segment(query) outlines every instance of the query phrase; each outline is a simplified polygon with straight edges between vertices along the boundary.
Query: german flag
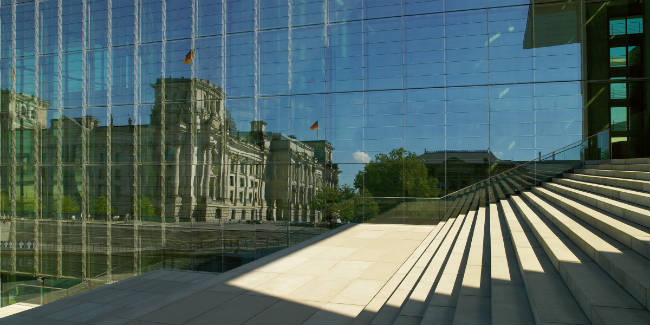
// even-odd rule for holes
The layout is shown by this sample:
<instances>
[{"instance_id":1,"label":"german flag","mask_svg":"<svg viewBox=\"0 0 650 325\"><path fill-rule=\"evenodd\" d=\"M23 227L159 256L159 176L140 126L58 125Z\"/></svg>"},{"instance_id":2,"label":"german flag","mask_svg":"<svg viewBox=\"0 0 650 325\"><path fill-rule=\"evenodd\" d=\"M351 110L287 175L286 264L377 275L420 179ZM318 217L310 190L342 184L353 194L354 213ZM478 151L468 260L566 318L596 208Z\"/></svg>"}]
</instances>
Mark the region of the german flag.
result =
<instances>
[{"instance_id":1,"label":"german flag","mask_svg":"<svg viewBox=\"0 0 650 325\"><path fill-rule=\"evenodd\" d=\"M319 126L318 123L318 121L316 121L311 125L310 130L317 130Z\"/></svg>"},{"instance_id":2,"label":"german flag","mask_svg":"<svg viewBox=\"0 0 650 325\"><path fill-rule=\"evenodd\" d=\"M184 64L188 64L192 62L195 56L194 50L190 50L186 55L186 56L184 60Z\"/></svg>"}]
</instances>

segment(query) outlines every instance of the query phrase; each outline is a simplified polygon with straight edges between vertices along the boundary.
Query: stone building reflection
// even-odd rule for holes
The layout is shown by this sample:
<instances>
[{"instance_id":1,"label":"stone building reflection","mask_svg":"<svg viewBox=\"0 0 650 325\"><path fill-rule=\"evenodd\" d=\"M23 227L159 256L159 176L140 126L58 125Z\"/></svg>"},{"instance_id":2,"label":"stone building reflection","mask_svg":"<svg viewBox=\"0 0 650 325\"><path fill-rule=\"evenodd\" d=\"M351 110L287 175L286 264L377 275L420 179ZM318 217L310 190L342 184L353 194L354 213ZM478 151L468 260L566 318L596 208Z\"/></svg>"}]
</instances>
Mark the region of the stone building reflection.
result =
<instances>
[{"instance_id":1,"label":"stone building reflection","mask_svg":"<svg viewBox=\"0 0 650 325\"><path fill-rule=\"evenodd\" d=\"M188 220L203 221L215 220L271 220L320 221L321 213L310 208L310 203L319 190L338 185L338 166L332 162L333 146L327 141L300 141L291 136L267 131L265 121L251 121L249 133L236 131L232 119L226 110L223 90L207 81L198 79L164 78L154 84L156 99L148 124L136 124L130 117L127 125L115 125L112 117L104 126L96 116L54 118L46 129L45 103L33 98L29 102L39 103L27 105L22 95L19 107L25 112L17 118L2 119L22 124L16 127L22 138L44 139L42 156L48 160L41 177L43 210L48 218L60 209L65 218L88 216L94 220L172 217L176 221ZM22 141L17 157L36 157L38 145L30 149ZM10 179L13 175L9 168L3 168L3 179ZM9 138L3 133L3 147L10 147ZM63 195L58 195L57 184L61 184ZM43 136L31 136L37 129Z\"/></svg>"}]
</instances>

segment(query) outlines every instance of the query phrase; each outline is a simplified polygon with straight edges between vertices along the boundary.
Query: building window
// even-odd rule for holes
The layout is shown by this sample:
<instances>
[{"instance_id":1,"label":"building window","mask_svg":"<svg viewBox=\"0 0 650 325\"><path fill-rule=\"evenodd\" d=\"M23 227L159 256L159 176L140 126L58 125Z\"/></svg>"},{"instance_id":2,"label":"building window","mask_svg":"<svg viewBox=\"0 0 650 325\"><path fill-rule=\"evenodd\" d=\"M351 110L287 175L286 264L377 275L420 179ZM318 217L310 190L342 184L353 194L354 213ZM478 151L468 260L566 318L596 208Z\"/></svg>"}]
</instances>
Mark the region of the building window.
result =
<instances>
[{"instance_id":1,"label":"building window","mask_svg":"<svg viewBox=\"0 0 650 325\"><path fill-rule=\"evenodd\" d=\"M627 20L627 34L642 34L643 32L643 18L639 16L635 17L628 17Z\"/></svg>"},{"instance_id":2,"label":"building window","mask_svg":"<svg viewBox=\"0 0 650 325\"><path fill-rule=\"evenodd\" d=\"M627 118L627 107L611 107L610 112L610 127L611 131L627 131L628 128L627 123L628 119Z\"/></svg>"},{"instance_id":3,"label":"building window","mask_svg":"<svg viewBox=\"0 0 650 325\"><path fill-rule=\"evenodd\" d=\"M612 47L614 48L610 48L610 67L625 67L627 64L627 62L626 47Z\"/></svg>"},{"instance_id":4,"label":"building window","mask_svg":"<svg viewBox=\"0 0 650 325\"><path fill-rule=\"evenodd\" d=\"M641 48L637 46L623 46L619 47L614 47L610 48L610 68L618 68L630 66L636 66L640 64L641 60Z\"/></svg>"},{"instance_id":5,"label":"building window","mask_svg":"<svg viewBox=\"0 0 650 325\"><path fill-rule=\"evenodd\" d=\"M631 16L633 17L621 18L616 18L610 19L609 24L609 35L612 36L631 34L643 34L643 18L639 16Z\"/></svg>"},{"instance_id":6,"label":"building window","mask_svg":"<svg viewBox=\"0 0 650 325\"><path fill-rule=\"evenodd\" d=\"M627 61L628 66L632 67L639 66L642 62L641 51L641 47L637 46L628 46L628 57Z\"/></svg>"},{"instance_id":7,"label":"building window","mask_svg":"<svg viewBox=\"0 0 650 325\"><path fill-rule=\"evenodd\" d=\"M230 176L230 186L234 186L234 176Z\"/></svg>"},{"instance_id":8,"label":"building window","mask_svg":"<svg viewBox=\"0 0 650 325\"><path fill-rule=\"evenodd\" d=\"M614 19L610 19L609 24L609 35L611 36L622 35L626 34L626 25L625 18L616 18Z\"/></svg>"},{"instance_id":9,"label":"building window","mask_svg":"<svg viewBox=\"0 0 650 325\"><path fill-rule=\"evenodd\" d=\"M627 84L623 82L614 82L610 84L610 99L617 99L621 100L627 98ZM618 78L611 78L615 80L621 79L625 79L624 78L620 78L616 77Z\"/></svg>"}]
</instances>

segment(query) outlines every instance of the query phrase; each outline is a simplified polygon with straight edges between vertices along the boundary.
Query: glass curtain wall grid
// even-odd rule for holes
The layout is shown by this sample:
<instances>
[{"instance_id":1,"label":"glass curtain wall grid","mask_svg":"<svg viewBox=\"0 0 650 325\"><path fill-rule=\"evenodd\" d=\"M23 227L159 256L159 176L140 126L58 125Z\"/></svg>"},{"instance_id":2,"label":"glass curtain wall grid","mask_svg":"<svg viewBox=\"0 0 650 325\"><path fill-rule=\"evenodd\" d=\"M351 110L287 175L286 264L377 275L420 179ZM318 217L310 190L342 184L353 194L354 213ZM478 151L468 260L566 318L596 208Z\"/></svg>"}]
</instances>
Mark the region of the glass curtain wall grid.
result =
<instances>
[{"instance_id":1,"label":"glass curtain wall grid","mask_svg":"<svg viewBox=\"0 0 650 325\"><path fill-rule=\"evenodd\" d=\"M641 157L650 154L648 94L648 1L474 0L387 0L383 1L285 0L0 0L0 259L2 304L42 299L38 288L47 288L44 302L158 268L177 268L220 272L324 232L344 222L432 224L454 212L454 193L531 160L555 160L554 149L597 136L597 145L579 150L566 161L594 157Z\"/></svg>"}]
</instances>

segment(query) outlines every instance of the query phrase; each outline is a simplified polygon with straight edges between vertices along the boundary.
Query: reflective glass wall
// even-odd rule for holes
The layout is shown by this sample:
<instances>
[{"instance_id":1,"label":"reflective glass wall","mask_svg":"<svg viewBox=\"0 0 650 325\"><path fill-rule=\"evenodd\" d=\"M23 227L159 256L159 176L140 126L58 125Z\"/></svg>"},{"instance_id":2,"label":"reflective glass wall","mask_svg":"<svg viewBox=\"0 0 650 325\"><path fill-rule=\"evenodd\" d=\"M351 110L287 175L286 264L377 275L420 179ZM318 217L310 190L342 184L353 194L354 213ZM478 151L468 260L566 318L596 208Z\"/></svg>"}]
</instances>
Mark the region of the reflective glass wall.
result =
<instances>
[{"instance_id":1,"label":"reflective glass wall","mask_svg":"<svg viewBox=\"0 0 650 325\"><path fill-rule=\"evenodd\" d=\"M525 161L611 128L612 143L619 142L621 156L648 155L648 128L647 1L460 0L186 0L0 0L0 189L2 304L34 298L37 287L47 286L53 300L66 293L163 267L221 272L347 222L436 223L447 211L440 198Z\"/></svg>"}]
</instances>

